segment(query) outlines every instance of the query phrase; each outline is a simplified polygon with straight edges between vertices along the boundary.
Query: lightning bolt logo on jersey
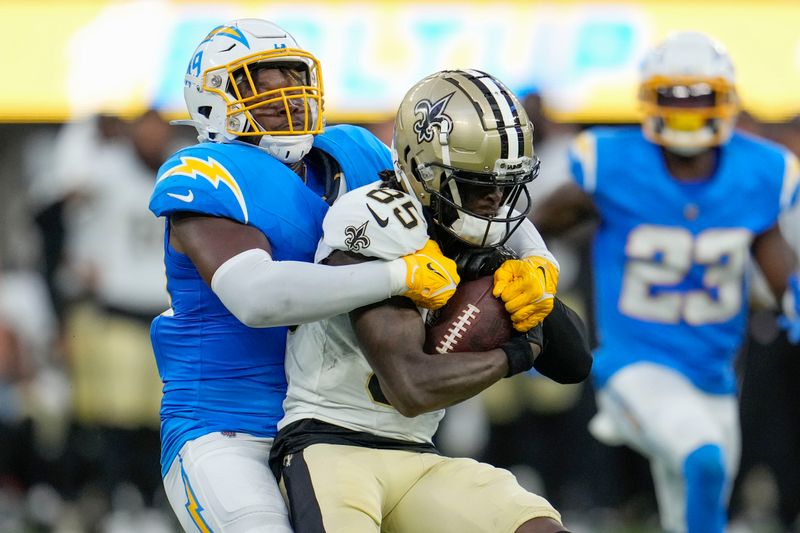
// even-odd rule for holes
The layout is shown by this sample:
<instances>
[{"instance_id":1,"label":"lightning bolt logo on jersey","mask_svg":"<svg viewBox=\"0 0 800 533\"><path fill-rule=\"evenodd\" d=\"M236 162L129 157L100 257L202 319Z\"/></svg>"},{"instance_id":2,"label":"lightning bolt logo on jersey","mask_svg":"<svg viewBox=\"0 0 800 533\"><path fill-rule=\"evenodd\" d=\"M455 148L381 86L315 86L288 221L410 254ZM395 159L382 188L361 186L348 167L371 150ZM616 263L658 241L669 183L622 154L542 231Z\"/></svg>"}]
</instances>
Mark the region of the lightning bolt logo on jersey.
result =
<instances>
[{"instance_id":1,"label":"lightning bolt logo on jersey","mask_svg":"<svg viewBox=\"0 0 800 533\"><path fill-rule=\"evenodd\" d=\"M249 220L247 209L243 194L239 185L227 169L210 156L206 160L196 157L187 156L179 158L180 164L173 167L159 176L157 183L172 176L184 176L192 179L203 178L209 181L215 189L219 188L220 183L225 184L233 194L242 211L242 218L246 224ZM190 188L191 197L193 200L193 192ZM182 197L177 196L178 200Z\"/></svg>"},{"instance_id":2,"label":"lightning bolt logo on jersey","mask_svg":"<svg viewBox=\"0 0 800 533\"><path fill-rule=\"evenodd\" d=\"M166 473L182 445L187 441L215 431L234 431L264 437L275 436L287 384L283 367L287 328L248 328L231 315L197 271L190 259L169 246L169 225L167 221L164 244L164 259L172 308L152 321L151 336L159 372L163 382L162 419L162 475ZM191 213L226 218L257 228L268 237L274 260L313 261L328 204L284 164L256 147L242 143L201 143L178 152L168 159L159 171L150 201L150 209L157 216L168 217L176 213ZM380 171L391 168L389 149L364 129L343 125L332 127L314 139L314 147L332 157L341 168L340 188L356 187L377 179ZM314 174L308 180L325 184L332 176Z\"/></svg>"},{"instance_id":3,"label":"lightning bolt logo on jersey","mask_svg":"<svg viewBox=\"0 0 800 533\"><path fill-rule=\"evenodd\" d=\"M719 166L712 177L702 182L683 183L667 174L658 146L647 141L638 127L626 128L597 128L581 134L574 143L570 154L573 174L578 184L592 196L603 221L593 242L593 256L603 267L595 270L596 303L600 341L592 370L600 387L617 371L638 360L652 361L676 369L705 391L722 395L736 390L732 361L745 333L747 301L745 275L753 238L776 224L780 212L797 201L797 159L782 147L738 133L720 148Z\"/></svg>"}]
</instances>

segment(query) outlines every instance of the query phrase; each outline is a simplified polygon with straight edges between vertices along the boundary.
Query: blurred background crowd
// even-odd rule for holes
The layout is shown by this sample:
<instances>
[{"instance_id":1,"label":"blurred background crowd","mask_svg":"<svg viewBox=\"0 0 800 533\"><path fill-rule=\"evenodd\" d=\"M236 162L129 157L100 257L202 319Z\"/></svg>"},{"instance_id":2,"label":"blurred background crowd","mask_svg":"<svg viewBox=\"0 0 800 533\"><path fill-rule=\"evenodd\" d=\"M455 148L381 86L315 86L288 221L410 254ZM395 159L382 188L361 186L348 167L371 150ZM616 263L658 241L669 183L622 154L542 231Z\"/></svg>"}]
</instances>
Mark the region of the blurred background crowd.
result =
<instances>
[{"instance_id":1,"label":"blurred background crowd","mask_svg":"<svg viewBox=\"0 0 800 533\"><path fill-rule=\"evenodd\" d=\"M143 73L137 63L120 83L139 75L161 76L174 94L122 90L112 99L99 89L113 90L121 64L101 62L113 52L93 49L94 70L88 80L83 64L73 64L81 81L98 90L86 92L71 78L47 86L49 98L25 75L17 87L0 89L0 332L0 532L176 531L176 523L165 500L159 474L158 406L161 388L149 341L149 321L168 307L162 267L163 225L146 208L156 170L169 153L194 141L193 129L169 126L168 119L184 117L181 94L183 66L171 74ZM517 20L508 24L527 33L536 46L505 63L492 63L457 31L462 17L476 18L489 3L390 4L386 11L366 9L381 27L397 12L408 18L390 37L404 44L421 35L430 45L450 50L426 61L416 55L408 83L394 71L388 80L391 91L374 86L373 74L385 72L361 46L377 38L372 27L345 20L352 44L346 62L339 61L325 32L317 35L315 26L347 2L309 4L310 20L270 2L243 2L222 8L207 2L87 2L49 38L63 41L29 56L50 53L58 68L35 67L46 76L61 72L104 27L111 44L135 38L145 54L162 54L181 66L190 52L179 53L159 36L179 34L191 50L198 34L229 18L253 15L279 21L321 59L326 80L328 121L362 122L389 145L392 123L387 112L400 101L391 92L403 92L419 75L447 66L481 66L509 83L522 97L536 128L535 148L544 165L532 187L534 202L568 178L566 149L576 133L590 124L635 122L635 56L619 63L621 85L605 100L574 93L578 87L589 92L611 72L585 67L574 80L551 64L590 54L601 63L625 44L635 52L682 22L712 33L723 24L713 15L733 11L745 19L758 12L761 33L776 28L773 40L726 43L742 77L743 112L737 127L781 143L800 156L800 12L793 2L694 2L703 17L682 19L672 10L666 23L651 3L543 2L501 4L495 11L533 10L545 21L568 15L572 21L607 22L613 31L598 36L592 28L568 41L591 41L568 49L559 39L556 23L529 28ZM596 410L591 383L560 387L541 377L523 375L500 382L476 398L449 410L437 440L444 453L474 457L512 470L523 484L550 499L576 532L658 532L652 484L646 461L627 448L603 446L588 434L587 423ZM750 335L738 361L743 439L742 465L731 501L732 532L800 531L800 404L794 391L800 379L800 354L775 327L775 303L760 293L751 312ZM558 293L592 325L587 227L549 244L563 266ZM25 9L0 1L0 13L27 23L42 16L39 39L57 23L58 10L44 2ZM761 56L775 62L772 46L787 48L789 60L770 73L780 93L760 92L763 77L754 64ZM129 25L151 24L150 36L128 29L112 39L120 14L135 14L139 3L163 17L128 17ZM4 52L0 59L5 72L24 60ZM178 31L166 26L165 9L181 20ZM505 40L495 43L504 54L514 52ZM783 39L785 25L791 21L793 40ZM496 18L489 18L489 35L497 35ZM407 50L383 50L384 54L412 54ZM532 63L525 68L513 66L520 59ZM374 93L373 100L360 98L364 90Z\"/></svg>"}]
</instances>

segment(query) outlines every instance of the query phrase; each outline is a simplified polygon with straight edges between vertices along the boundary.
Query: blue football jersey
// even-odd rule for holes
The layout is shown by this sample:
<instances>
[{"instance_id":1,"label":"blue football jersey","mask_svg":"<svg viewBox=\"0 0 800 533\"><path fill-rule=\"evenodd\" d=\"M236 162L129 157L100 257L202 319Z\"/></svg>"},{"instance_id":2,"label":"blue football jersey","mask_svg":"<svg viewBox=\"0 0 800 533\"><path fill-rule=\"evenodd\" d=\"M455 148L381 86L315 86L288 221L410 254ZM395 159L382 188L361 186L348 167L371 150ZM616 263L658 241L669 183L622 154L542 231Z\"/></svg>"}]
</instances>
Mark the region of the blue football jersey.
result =
<instances>
[{"instance_id":1,"label":"blue football jersey","mask_svg":"<svg viewBox=\"0 0 800 533\"><path fill-rule=\"evenodd\" d=\"M214 431L242 432L262 437L275 436L277 423L283 415L282 404L286 390L284 359L287 327L249 328L238 321L225 307L202 278L188 257L169 246L169 223L165 232L164 257L171 308L152 322L151 338L159 372L164 385L161 411L162 471L164 475L184 442ZM160 167L149 207L155 215L167 217L176 212L193 212L227 218L258 228L268 237L274 260L313 261L328 204L320 193L333 188L319 185L336 180L338 192L359 187L376 180L380 171L393 168L389 149L365 129L343 125L327 128L326 132L315 137L314 147L333 157L339 164L341 172L329 177L320 168L312 169L308 186L289 168L256 147L239 143L203 143L178 151Z\"/></svg>"},{"instance_id":2,"label":"blue football jersey","mask_svg":"<svg viewBox=\"0 0 800 533\"><path fill-rule=\"evenodd\" d=\"M601 219L593 244L594 281L599 341L592 373L601 387L615 371L635 361L653 361L676 369L702 389L712 393L730 393L736 389L732 361L745 335L747 300L746 274L753 238L776 224L780 212L797 201L798 161L786 150L762 139L736 133L720 150L719 164L713 176L700 182L685 183L670 177L658 146L645 140L639 127L593 128L578 136L569 152L573 178L593 198Z\"/></svg>"}]
</instances>

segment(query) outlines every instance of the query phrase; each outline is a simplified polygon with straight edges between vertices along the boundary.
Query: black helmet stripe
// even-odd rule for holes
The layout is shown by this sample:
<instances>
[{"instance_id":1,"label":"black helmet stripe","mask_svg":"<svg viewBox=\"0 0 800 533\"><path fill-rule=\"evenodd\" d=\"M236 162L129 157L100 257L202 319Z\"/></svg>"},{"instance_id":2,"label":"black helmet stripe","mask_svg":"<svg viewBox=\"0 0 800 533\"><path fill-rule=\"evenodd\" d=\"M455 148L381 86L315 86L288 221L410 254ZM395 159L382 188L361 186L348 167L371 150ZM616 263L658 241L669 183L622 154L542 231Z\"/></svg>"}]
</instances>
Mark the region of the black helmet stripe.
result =
<instances>
[{"instance_id":1,"label":"black helmet stripe","mask_svg":"<svg viewBox=\"0 0 800 533\"><path fill-rule=\"evenodd\" d=\"M484 95L498 125L502 123L502 114L497 104L497 100L491 93L487 86L476 82L475 71L467 71L459 70L448 72L451 74L458 74L469 81ZM504 159L508 158L509 146L509 141L505 128L499 127L498 129L500 137L500 158ZM463 90L465 89L457 77L446 76L445 80ZM478 116L483 116L484 111L478 102L470 98Z\"/></svg>"},{"instance_id":2,"label":"black helmet stripe","mask_svg":"<svg viewBox=\"0 0 800 533\"><path fill-rule=\"evenodd\" d=\"M496 82L493 77L481 71L475 70L466 70L464 75L478 86L486 97L492 109L497 122L503 148L500 158L516 158L524 155L524 138L520 122L519 114L513 100L504 86ZM495 97L498 93L502 98Z\"/></svg>"},{"instance_id":3,"label":"black helmet stripe","mask_svg":"<svg viewBox=\"0 0 800 533\"><path fill-rule=\"evenodd\" d=\"M492 93L490 86L485 83L479 83L478 79L486 75L479 71L470 70L472 71L459 71L466 79L473 83L477 89L481 92L486 99L489 106L494 116L497 125L501 143L500 158L506 160L509 156L509 139L506 129L504 125L503 114L500 108L498 100Z\"/></svg>"},{"instance_id":4,"label":"black helmet stripe","mask_svg":"<svg viewBox=\"0 0 800 533\"><path fill-rule=\"evenodd\" d=\"M457 80L459 79L449 76L441 78L442 79L458 88L462 91L464 91L462 84ZM478 102L471 98L467 98L472 104L475 109L477 115L482 117L483 111ZM463 71L449 71L454 72L464 75Z\"/></svg>"},{"instance_id":5,"label":"black helmet stripe","mask_svg":"<svg viewBox=\"0 0 800 533\"><path fill-rule=\"evenodd\" d=\"M519 115L515 101L511 96L507 88L502 85L498 85L501 94L505 99L510 109L513 119L513 125L508 126L508 129L513 130L516 135L517 147L517 157L521 157L524 153L524 135Z\"/></svg>"}]
</instances>

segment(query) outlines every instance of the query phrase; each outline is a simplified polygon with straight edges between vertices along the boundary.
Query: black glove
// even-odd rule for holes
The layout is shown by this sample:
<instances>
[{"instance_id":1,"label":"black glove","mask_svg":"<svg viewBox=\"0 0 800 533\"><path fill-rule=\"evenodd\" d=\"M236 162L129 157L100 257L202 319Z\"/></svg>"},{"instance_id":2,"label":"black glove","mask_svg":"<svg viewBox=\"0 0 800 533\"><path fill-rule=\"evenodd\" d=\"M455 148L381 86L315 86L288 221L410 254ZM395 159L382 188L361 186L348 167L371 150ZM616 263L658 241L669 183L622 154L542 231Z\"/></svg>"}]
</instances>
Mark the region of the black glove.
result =
<instances>
[{"instance_id":1,"label":"black glove","mask_svg":"<svg viewBox=\"0 0 800 533\"><path fill-rule=\"evenodd\" d=\"M499 247L497 248L465 248L456 254L454 259L457 265L458 272L463 281L467 281L477 279L484 276L493 274L506 260L515 258L515 254L505 247Z\"/></svg>"}]
</instances>

